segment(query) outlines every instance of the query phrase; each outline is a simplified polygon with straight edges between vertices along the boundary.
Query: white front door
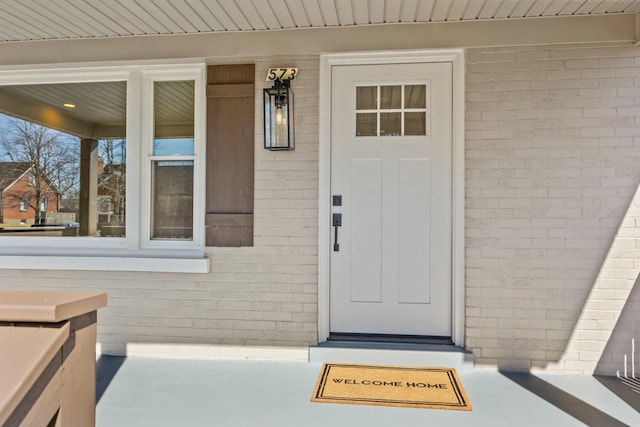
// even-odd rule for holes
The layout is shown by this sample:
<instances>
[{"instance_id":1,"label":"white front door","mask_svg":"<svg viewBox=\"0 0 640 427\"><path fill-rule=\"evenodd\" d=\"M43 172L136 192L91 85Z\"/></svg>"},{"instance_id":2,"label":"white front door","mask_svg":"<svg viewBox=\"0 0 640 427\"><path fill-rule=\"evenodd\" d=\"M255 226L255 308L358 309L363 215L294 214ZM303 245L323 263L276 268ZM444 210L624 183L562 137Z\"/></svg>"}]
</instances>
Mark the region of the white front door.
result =
<instances>
[{"instance_id":1,"label":"white front door","mask_svg":"<svg viewBox=\"0 0 640 427\"><path fill-rule=\"evenodd\" d=\"M452 336L451 234L452 196L452 64L448 62L427 63L332 66L331 137L331 164L332 224L338 213L340 225L332 229L329 328L334 333Z\"/></svg>"}]
</instances>

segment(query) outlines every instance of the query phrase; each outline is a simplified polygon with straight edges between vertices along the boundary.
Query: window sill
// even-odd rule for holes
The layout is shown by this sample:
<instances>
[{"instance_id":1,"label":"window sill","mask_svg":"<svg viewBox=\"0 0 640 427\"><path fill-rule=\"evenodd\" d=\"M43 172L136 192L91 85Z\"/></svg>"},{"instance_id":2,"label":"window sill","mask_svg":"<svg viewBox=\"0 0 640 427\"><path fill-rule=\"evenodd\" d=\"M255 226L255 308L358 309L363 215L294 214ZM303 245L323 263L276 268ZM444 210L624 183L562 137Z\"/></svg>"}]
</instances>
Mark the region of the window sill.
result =
<instances>
[{"instance_id":1,"label":"window sill","mask_svg":"<svg viewBox=\"0 0 640 427\"><path fill-rule=\"evenodd\" d=\"M209 273L209 261L208 257L188 258L135 257L86 256L8 255L0 255L0 269L50 270L111 271L151 272L170 273Z\"/></svg>"}]
</instances>

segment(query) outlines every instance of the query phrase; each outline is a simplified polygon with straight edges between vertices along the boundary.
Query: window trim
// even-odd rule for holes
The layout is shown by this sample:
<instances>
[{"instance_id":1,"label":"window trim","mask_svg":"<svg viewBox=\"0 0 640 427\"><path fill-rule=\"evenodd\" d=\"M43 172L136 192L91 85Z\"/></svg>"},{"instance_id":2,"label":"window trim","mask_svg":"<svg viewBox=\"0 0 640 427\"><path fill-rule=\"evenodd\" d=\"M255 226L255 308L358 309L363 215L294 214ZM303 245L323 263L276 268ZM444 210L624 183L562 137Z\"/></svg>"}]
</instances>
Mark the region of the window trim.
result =
<instances>
[{"instance_id":1,"label":"window trim","mask_svg":"<svg viewBox=\"0 0 640 427\"><path fill-rule=\"evenodd\" d=\"M161 272L172 273L178 272L183 273L209 273L209 260L205 257L175 258L147 257L119 256L74 256L28 255L2 255L0 259L0 269L49 270L101 271Z\"/></svg>"},{"instance_id":2,"label":"window trim","mask_svg":"<svg viewBox=\"0 0 640 427\"><path fill-rule=\"evenodd\" d=\"M105 63L82 66L72 64L49 67L0 67L0 85L39 84L62 84L67 83L127 81L127 164L126 237L97 238L93 237L44 237L0 236L0 268L99 270L199 272L209 272L209 262L204 253L204 173L206 133L206 66L204 60L124 63ZM149 111L153 111L153 91L149 92L148 86L153 79L170 80L195 80L194 129L195 158L194 163L194 228L192 241L150 241L144 231L150 225L150 175L147 167L148 159L143 150L153 129L149 121Z\"/></svg>"},{"instance_id":3,"label":"window trim","mask_svg":"<svg viewBox=\"0 0 640 427\"><path fill-rule=\"evenodd\" d=\"M142 109L143 114L142 123L141 147L140 157L143 187L149 190L142 195L140 218L141 248L152 249L172 247L176 249L204 248L205 228L204 220L205 188L205 177L206 115L206 90L205 67L203 63L199 70L150 70L143 72L142 99L143 104ZM161 81L177 81L180 80L194 80L195 84L194 103L194 156L184 156L184 160L194 161L193 216L193 240L164 240L151 238L152 216L152 177L151 164L162 157L153 155L154 129L154 83Z\"/></svg>"}]
</instances>

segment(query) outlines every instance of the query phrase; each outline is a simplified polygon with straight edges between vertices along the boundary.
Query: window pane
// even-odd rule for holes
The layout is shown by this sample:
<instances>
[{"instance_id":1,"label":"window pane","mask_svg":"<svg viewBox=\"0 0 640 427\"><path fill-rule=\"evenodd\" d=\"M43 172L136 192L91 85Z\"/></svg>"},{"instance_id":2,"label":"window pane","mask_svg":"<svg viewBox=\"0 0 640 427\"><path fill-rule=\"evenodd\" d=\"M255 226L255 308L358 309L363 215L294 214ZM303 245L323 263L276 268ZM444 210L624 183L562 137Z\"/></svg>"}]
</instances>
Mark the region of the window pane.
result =
<instances>
[{"instance_id":1,"label":"window pane","mask_svg":"<svg viewBox=\"0 0 640 427\"><path fill-rule=\"evenodd\" d=\"M170 138L168 139L158 139L154 140L153 155L158 156L191 156L195 154L194 147L194 138Z\"/></svg>"},{"instance_id":2,"label":"window pane","mask_svg":"<svg viewBox=\"0 0 640 427\"><path fill-rule=\"evenodd\" d=\"M377 136L377 113L356 113L356 136Z\"/></svg>"},{"instance_id":3,"label":"window pane","mask_svg":"<svg viewBox=\"0 0 640 427\"><path fill-rule=\"evenodd\" d=\"M405 135L426 135L426 127L425 114L427 113L421 112L406 112L405 115Z\"/></svg>"},{"instance_id":4,"label":"window pane","mask_svg":"<svg viewBox=\"0 0 640 427\"><path fill-rule=\"evenodd\" d=\"M189 156L194 155L194 107L195 81L159 81L154 83L154 133L153 156Z\"/></svg>"},{"instance_id":5,"label":"window pane","mask_svg":"<svg viewBox=\"0 0 640 427\"><path fill-rule=\"evenodd\" d=\"M123 138L118 140L100 140L98 145L99 153L98 176L98 234L103 237L125 237L126 217L125 213L126 203L126 142Z\"/></svg>"},{"instance_id":6,"label":"window pane","mask_svg":"<svg viewBox=\"0 0 640 427\"><path fill-rule=\"evenodd\" d=\"M0 235L41 236L87 236L124 235L125 214L124 209L125 200L126 108L126 82L99 82L0 86L0 98L13 100L6 104L0 117L0 190L4 190L2 201L0 223ZM111 233L103 227L116 226L123 228L117 234Z\"/></svg>"},{"instance_id":7,"label":"window pane","mask_svg":"<svg viewBox=\"0 0 640 427\"><path fill-rule=\"evenodd\" d=\"M193 161L153 161L152 185L153 197L153 214L152 239L186 239L191 240L193 236Z\"/></svg>"},{"instance_id":8,"label":"window pane","mask_svg":"<svg viewBox=\"0 0 640 427\"><path fill-rule=\"evenodd\" d=\"M400 109L401 105L402 87L400 86L380 86L380 109Z\"/></svg>"},{"instance_id":9,"label":"window pane","mask_svg":"<svg viewBox=\"0 0 640 427\"><path fill-rule=\"evenodd\" d=\"M397 136L401 135L401 113L380 113L380 136Z\"/></svg>"},{"instance_id":10,"label":"window pane","mask_svg":"<svg viewBox=\"0 0 640 427\"><path fill-rule=\"evenodd\" d=\"M195 81L156 81L154 85L154 124L155 136L153 144L153 155L165 157L161 160L152 160L151 199L153 216L151 226L151 239L172 239L193 240L193 208L194 162L190 160L180 160L181 157L194 155L194 137Z\"/></svg>"},{"instance_id":11,"label":"window pane","mask_svg":"<svg viewBox=\"0 0 640 427\"><path fill-rule=\"evenodd\" d=\"M356 87L356 110L368 110L377 109L377 86L369 86L365 87Z\"/></svg>"},{"instance_id":12,"label":"window pane","mask_svg":"<svg viewBox=\"0 0 640 427\"><path fill-rule=\"evenodd\" d=\"M426 108L426 85L406 85L405 88L405 108Z\"/></svg>"}]
</instances>

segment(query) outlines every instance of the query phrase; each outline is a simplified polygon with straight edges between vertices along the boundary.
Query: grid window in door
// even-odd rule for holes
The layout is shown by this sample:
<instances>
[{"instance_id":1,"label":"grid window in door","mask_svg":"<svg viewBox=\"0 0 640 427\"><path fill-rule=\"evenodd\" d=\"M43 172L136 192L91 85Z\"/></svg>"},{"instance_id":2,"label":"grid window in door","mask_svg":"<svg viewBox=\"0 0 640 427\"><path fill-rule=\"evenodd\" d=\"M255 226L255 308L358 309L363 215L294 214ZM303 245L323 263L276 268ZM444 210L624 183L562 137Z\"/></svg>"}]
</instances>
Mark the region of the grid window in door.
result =
<instances>
[{"instance_id":1,"label":"grid window in door","mask_svg":"<svg viewBox=\"0 0 640 427\"><path fill-rule=\"evenodd\" d=\"M400 84L396 85L373 85L356 87L356 137L387 136L429 136L429 120L428 110L429 100L429 84Z\"/></svg>"}]
</instances>

